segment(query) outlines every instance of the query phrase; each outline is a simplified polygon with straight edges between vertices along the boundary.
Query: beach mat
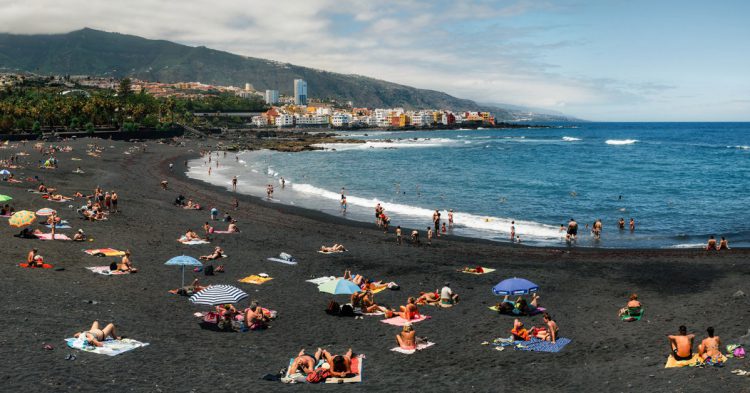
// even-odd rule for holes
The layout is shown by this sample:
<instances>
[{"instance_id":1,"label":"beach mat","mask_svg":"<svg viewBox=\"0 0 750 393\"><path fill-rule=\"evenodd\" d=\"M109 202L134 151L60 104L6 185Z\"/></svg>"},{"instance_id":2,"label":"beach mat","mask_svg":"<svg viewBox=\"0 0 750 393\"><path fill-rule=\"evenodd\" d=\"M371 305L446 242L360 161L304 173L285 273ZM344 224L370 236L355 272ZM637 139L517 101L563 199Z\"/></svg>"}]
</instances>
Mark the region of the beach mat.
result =
<instances>
[{"instance_id":1,"label":"beach mat","mask_svg":"<svg viewBox=\"0 0 750 393\"><path fill-rule=\"evenodd\" d=\"M396 347L391 349L391 351L400 353L408 355L410 355L422 350L426 349L434 345L435 345L435 343L427 341L428 342L422 342L418 343L416 349L404 349L400 347Z\"/></svg>"},{"instance_id":2,"label":"beach mat","mask_svg":"<svg viewBox=\"0 0 750 393\"><path fill-rule=\"evenodd\" d=\"M50 233L45 233L43 234L37 234L35 235L38 239L43 240L53 240L52 238L52 234ZM56 233L55 236L54 240L65 240L69 241L73 239L64 234L60 234Z\"/></svg>"},{"instance_id":3,"label":"beach mat","mask_svg":"<svg viewBox=\"0 0 750 393\"><path fill-rule=\"evenodd\" d=\"M32 269L39 268L41 267L33 266L30 267L28 263L21 263L20 262L19 267L24 268L30 268ZM46 269L50 269L54 267L53 265L44 263L41 268Z\"/></svg>"},{"instance_id":4,"label":"beach mat","mask_svg":"<svg viewBox=\"0 0 750 393\"><path fill-rule=\"evenodd\" d=\"M71 229L72 227L66 223L67 224L60 224L55 226L56 229ZM49 224L45 224L44 226L51 229L53 227Z\"/></svg>"},{"instance_id":5,"label":"beach mat","mask_svg":"<svg viewBox=\"0 0 750 393\"><path fill-rule=\"evenodd\" d=\"M211 233L216 234L234 234L239 232L235 232L220 230L215 230Z\"/></svg>"},{"instance_id":6,"label":"beach mat","mask_svg":"<svg viewBox=\"0 0 750 393\"><path fill-rule=\"evenodd\" d=\"M472 272L465 271L461 270L462 273L478 275L487 274L496 271L496 269L482 267L483 271L482 273Z\"/></svg>"},{"instance_id":7,"label":"beach mat","mask_svg":"<svg viewBox=\"0 0 750 393\"><path fill-rule=\"evenodd\" d=\"M643 316L644 312L645 314L645 309L642 308L639 315L635 316L631 316L627 313L621 316L621 320L626 322L639 321L640 321Z\"/></svg>"},{"instance_id":8,"label":"beach mat","mask_svg":"<svg viewBox=\"0 0 750 393\"><path fill-rule=\"evenodd\" d=\"M124 272L115 270L115 271L110 270L110 266L96 266L92 267L86 267L86 269L91 271L94 273L104 275L120 275L129 274L129 272Z\"/></svg>"},{"instance_id":9,"label":"beach mat","mask_svg":"<svg viewBox=\"0 0 750 393\"><path fill-rule=\"evenodd\" d=\"M75 338L66 338L65 340L69 348L71 348L93 353L110 356L116 356L140 347L144 347L149 345L149 343L145 343L135 340L127 338L116 340L110 338L102 342L103 346L99 347L93 346L85 343L85 341Z\"/></svg>"},{"instance_id":10,"label":"beach mat","mask_svg":"<svg viewBox=\"0 0 750 393\"><path fill-rule=\"evenodd\" d=\"M285 264L290 265L297 265L297 261L291 261L279 258L267 258L267 260L271 261Z\"/></svg>"},{"instance_id":11,"label":"beach mat","mask_svg":"<svg viewBox=\"0 0 750 393\"><path fill-rule=\"evenodd\" d=\"M542 307L537 307L533 312L528 315L531 316L546 312L546 308ZM499 312L499 309L495 306L491 306L493 307L487 307L491 310L496 311L494 312ZM506 315L515 316L519 316L521 315L511 314L507 314Z\"/></svg>"},{"instance_id":12,"label":"beach mat","mask_svg":"<svg viewBox=\"0 0 750 393\"><path fill-rule=\"evenodd\" d=\"M702 363L701 357L696 352L691 359L678 361L671 355L669 355L666 363L664 368L677 368L696 365Z\"/></svg>"},{"instance_id":13,"label":"beach mat","mask_svg":"<svg viewBox=\"0 0 750 393\"><path fill-rule=\"evenodd\" d=\"M422 315L418 318L414 319L412 319L409 321L406 320L400 316L395 317L381 320L380 322L396 326L404 326L407 322L414 323L420 322L426 320L430 318L430 316Z\"/></svg>"},{"instance_id":14,"label":"beach mat","mask_svg":"<svg viewBox=\"0 0 750 393\"><path fill-rule=\"evenodd\" d=\"M537 338L533 338L529 341L514 341L514 348L517 350L527 351L540 352L554 353L559 352L567 345L571 342L571 339L565 338L558 338L554 344L549 341L541 340Z\"/></svg>"},{"instance_id":15,"label":"beach mat","mask_svg":"<svg viewBox=\"0 0 750 393\"><path fill-rule=\"evenodd\" d=\"M318 250L318 253L325 254L335 254L344 253L344 251L335 251L331 252Z\"/></svg>"},{"instance_id":16,"label":"beach mat","mask_svg":"<svg viewBox=\"0 0 750 393\"><path fill-rule=\"evenodd\" d=\"M316 285L319 285L332 280L336 279L336 277L332 276L328 276L326 277L320 277L313 279L306 280L306 282L308 282L312 283Z\"/></svg>"},{"instance_id":17,"label":"beach mat","mask_svg":"<svg viewBox=\"0 0 750 393\"><path fill-rule=\"evenodd\" d=\"M334 377L330 377L326 379L325 383L358 383L362 382L363 362L364 358L358 356L351 359L350 371L354 376L342 378Z\"/></svg>"},{"instance_id":18,"label":"beach mat","mask_svg":"<svg viewBox=\"0 0 750 393\"><path fill-rule=\"evenodd\" d=\"M260 285L264 283L273 279L274 278L268 277L262 277L258 275L250 275L239 280L237 281L244 283L255 284Z\"/></svg>"},{"instance_id":19,"label":"beach mat","mask_svg":"<svg viewBox=\"0 0 750 393\"><path fill-rule=\"evenodd\" d=\"M96 256L100 256L113 257L124 256L126 252L110 248L101 248L99 249L93 249L83 250L86 254Z\"/></svg>"},{"instance_id":20,"label":"beach mat","mask_svg":"<svg viewBox=\"0 0 750 393\"><path fill-rule=\"evenodd\" d=\"M210 242L205 240L194 240L188 241L176 240L179 242L186 245L195 245L206 244L210 244Z\"/></svg>"}]
</instances>

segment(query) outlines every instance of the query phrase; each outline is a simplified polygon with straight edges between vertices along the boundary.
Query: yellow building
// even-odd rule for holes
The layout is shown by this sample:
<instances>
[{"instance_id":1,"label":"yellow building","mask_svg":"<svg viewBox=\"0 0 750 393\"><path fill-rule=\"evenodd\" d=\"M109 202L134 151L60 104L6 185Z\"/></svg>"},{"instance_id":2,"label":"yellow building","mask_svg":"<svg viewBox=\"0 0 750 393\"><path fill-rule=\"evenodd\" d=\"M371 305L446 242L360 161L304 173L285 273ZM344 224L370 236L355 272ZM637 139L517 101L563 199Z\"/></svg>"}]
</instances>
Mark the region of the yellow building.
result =
<instances>
[{"instance_id":1,"label":"yellow building","mask_svg":"<svg viewBox=\"0 0 750 393\"><path fill-rule=\"evenodd\" d=\"M399 125L400 127L404 127L409 125L411 124L411 120L409 116L405 114L401 114L399 117Z\"/></svg>"}]
</instances>

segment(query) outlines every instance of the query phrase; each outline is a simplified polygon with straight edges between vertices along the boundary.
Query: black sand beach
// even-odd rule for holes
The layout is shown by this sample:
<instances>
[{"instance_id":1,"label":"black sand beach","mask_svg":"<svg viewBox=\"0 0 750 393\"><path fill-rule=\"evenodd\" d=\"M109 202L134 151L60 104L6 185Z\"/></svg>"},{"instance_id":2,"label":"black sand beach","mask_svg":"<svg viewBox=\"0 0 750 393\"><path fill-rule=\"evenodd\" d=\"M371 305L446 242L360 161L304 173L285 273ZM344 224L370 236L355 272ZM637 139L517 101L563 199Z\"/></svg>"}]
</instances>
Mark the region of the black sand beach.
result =
<instances>
[{"instance_id":1,"label":"black sand beach","mask_svg":"<svg viewBox=\"0 0 750 393\"><path fill-rule=\"evenodd\" d=\"M83 198L70 203L53 203L25 191L37 183L0 184L0 194L10 195L17 210L53 207L74 227L60 232L70 234L82 227L94 242L39 241L12 237L19 229L0 224L4 264L0 265L2 295L0 382L3 391L100 391L173 392L248 391L601 391L750 391L750 380L730 372L750 367L747 359L730 359L725 367L664 369L669 349L666 337L683 324L696 336L695 351L708 326L714 326L724 344L737 343L750 327L748 296L732 296L739 291L750 295L750 251L646 250L563 249L517 247L470 239L442 238L429 247L398 246L392 234L386 235L372 226L240 195L240 210L231 212L232 193L188 179L180 172L184 158L197 156L200 145L189 140L184 148L148 142L147 151L124 154L134 144L91 139L71 142L73 152L57 154L61 167L53 171L33 168L15 170L17 177L40 176L47 185L57 187L62 194L89 193L97 186L119 192L121 212L102 222L85 222L67 205L82 206ZM420 292L439 289L446 280L462 299L453 309L420 308L433 319L415 324L416 332L437 345L409 356L391 352L399 328L378 322L378 316L361 319L330 317L323 312L331 295L321 293L305 279L341 274L346 268L369 277L398 282L401 290L377 293L375 301L397 307ZM209 277L198 275L205 284L233 284L249 293L251 299L280 313L267 331L224 333L201 329L192 313L207 310L166 291L180 286L180 269L163 265L169 258L183 254L196 256L208 254L215 244L227 251L226 272ZM563 335L573 341L558 354L499 350L480 343L508 335L514 319L487 310L499 300L489 289L498 282L513 275L539 283L541 303L555 317ZM265 374L278 372L302 347L313 353L318 346L340 354L349 348L366 355L362 383L347 385L289 385L261 380ZM116 323L120 334L151 344L113 358L68 349L63 340L97 320ZM209 216L208 210L188 211L171 205L180 193L207 207L215 205L238 219L242 234L215 236L211 245L186 246L174 241L189 228L199 231ZM88 256L81 249L105 247L131 250L137 274L107 277L89 272L83 267L107 264L114 259ZM638 292L646 311L643 321L623 324L616 314L631 292ZM18 268L32 247L62 271ZM275 278L261 286L238 283L238 278L264 272ZM33 164L42 157L29 142L24 148L0 150L0 158L21 150L31 153L25 158ZM323 244L344 243L349 252L326 256L315 251ZM461 274L455 270L472 264L498 269L486 275ZM295 256L300 264L291 266L265 260L284 251ZM96 143L106 148L100 159L85 155L86 144ZM542 324L542 316L524 317L527 324ZM169 180L169 191L159 188L160 180ZM75 361L64 360L70 352L78 356ZM168 171L167 162L175 162L175 172ZM86 174L71 173L79 165ZM48 342L55 350L42 349Z\"/></svg>"}]
</instances>

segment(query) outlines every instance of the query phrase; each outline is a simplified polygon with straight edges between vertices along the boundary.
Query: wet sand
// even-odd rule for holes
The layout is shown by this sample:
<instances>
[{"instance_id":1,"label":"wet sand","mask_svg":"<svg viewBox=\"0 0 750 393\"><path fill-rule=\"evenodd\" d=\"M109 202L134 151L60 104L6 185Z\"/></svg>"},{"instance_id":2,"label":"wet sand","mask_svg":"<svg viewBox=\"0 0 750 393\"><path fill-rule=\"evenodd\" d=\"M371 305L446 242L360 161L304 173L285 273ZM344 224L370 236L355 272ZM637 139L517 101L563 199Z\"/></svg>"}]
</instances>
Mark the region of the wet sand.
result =
<instances>
[{"instance_id":1,"label":"wet sand","mask_svg":"<svg viewBox=\"0 0 750 393\"><path fill-rule=\"evenodd\" d=\"M240 210L231 211L232 192L186 178L181 172L184 159L197 156L198 142L188 141L185 148L148 142L147 151L124 154L133 144L98 140L81 140L70 143L74 152L57 154L61 168L54 170L27 168L18 170L17 177L38 176L66 196L78 191L90 194L96 185L119 192L121 212L106 221L91 223L77 218L73 207L85 204L82 198L70 203L52 203L25 191L36 183L0 184L0 193L12 196L16 210L55 207L74 229L58 231L71 235L80 227L95 241L83 243L12 238L18 229L0 225L3 253L0 277L3 293L0 341L4 349L0 381L5 391L131 391L148 392L304 390L349 391L704 391L720 387L725 391L748 391L748 379L731 374L730 370L750 367L747 360L732 359L724 368L663 369L669 349L666 337L684 323L696 336L696 347L708 326L713 326L725 345L737 341L750 327L748 296L732 297L738 291L750 293L749 249L717 253L694 250L622 250L519 247L466 238L441 237L430 246L397 245L393 234L386 235L372 226L247 196L239 196ZM396 307L421 291L439 289L446 280L463 300L452 309L420 308L433 319L414 325L418 336L426 336L437 345L411 356L391 352L399 328L380 323L377 317L358 319L330 317L323 312L330 297L303 280L321 276L341 275L346 268L372 278L398 282L401 290L377 293L376 302ZM196 257L210 253L214 245L222 246L230 258L222 259L227 271L210 277L189 273L207 284L232 284L250 293L249 299L280 312L269 330L240 333L222 333L201 329L192 313L207 310L167 291L180 286L180 269L163 265L171 257L184 254ZM561 353L541 353L506 350L499 352L481 342L508 336L514 318L497 314L487 309L499 300L489 289L499 281L512 276L528 278L540 286L541 305L547 308L571 342ZM362 384L333 386L289 386L259 379L265 374L278 372L302 347L312 352L319 346L341 354L348 348L366 355ZM67 349L63 340L97 320L116 323L120 333L151 345L112 358ZM190 211L174 207L171 202L180 193L207 207L216 206L239 220L240 235L216 235L211 245L186 246L174 241L189 228L199 230L209 216L208 210ZM88 256L81 249L105 247L130 249L138 274L109 277L90 273L83 267L108 264L113 259ZM638 292L647 312L640 322L622 323L616 315L631 292ZM37 247L47 262L65 270L19 269L31 247ZM240 277L265 272L275 279L259 286L236 282ZM343 243L350 251L327 256L316 252L321 244ZM481 265L498 270L486 275L461 274L455 270L468 265ZM284 251L300 260L295 267L265 260ZM89 142L107 147L100 158L89 157L84 150ZM42 158L28 143L26 160L34 162ZM542 316L524 317L527 325L542 325ZM159 188L160 180L169 180L169 191ZM41 348L46 342L56 347L52 352ZM78 356L73 362L64 359L69 352ZM0 158L11 154L11 149L0 150ZM168 162L175 162L175 172L168 171ZM71 173L79 165L86 174Z\"/></svg>"}]
</instances>

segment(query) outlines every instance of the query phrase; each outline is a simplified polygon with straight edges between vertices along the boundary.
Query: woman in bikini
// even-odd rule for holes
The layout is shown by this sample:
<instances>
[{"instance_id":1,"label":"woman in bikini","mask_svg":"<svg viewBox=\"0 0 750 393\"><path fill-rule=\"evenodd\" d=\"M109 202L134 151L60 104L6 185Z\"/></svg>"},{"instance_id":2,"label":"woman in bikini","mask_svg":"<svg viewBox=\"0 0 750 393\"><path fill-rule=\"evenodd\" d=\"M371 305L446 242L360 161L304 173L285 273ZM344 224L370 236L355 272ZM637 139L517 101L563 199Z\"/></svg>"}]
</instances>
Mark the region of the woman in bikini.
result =
<instances>
[{"instance_id":1,"label":"woman in bikini","mask_svg":"<svg viewBox=\"0 0 750 393\"><path fill-rule=\"evenodd\" d=\"M121 262L118 266L118 271L125 272L136 273L138 270L132 266L132 265L129 258L131 254L129 250L125 250L125 254L122 258Z\"/></svg>"},{"instance_id":2,"label":"woman in bikini","mask_svg":"<svg viewBox=\"0 0 750 393\"><path fill-rule=\"evenodd\" d=\"M396 336L396 340L400 348L407 350L416 350L416 342L415 331L412 326L412 324L407 322L403 327L402 331Z\"/></svg>"},{"instance_id":3,"label":"woman in bikini","mask_svg":"<svg viewBox=\"0 0 750 393\"><path fill-rule=\"evenodd\" d=\"M434 292L420 292L420 296L416 299L416 304L426 305L424 304L432 305L436 305L440 303L440 295L437 290Z\"/></svg>"},{"instance_id":4,"label":"woman in bikini","mask_svg":"<svg viewBox=\"0 0 750 393\"><path fill-rule=\"evenodd\" d=\"M73 336L77 338L82 335L83 335L86 341L91 345L99 347L103 346L102 342L106 340L106 338L111 337L117 340L122 338L115 335L115 324L110 323L102 329L100 329L98 321L94 321L89 330L77 333Z\"/></svg>"},{"instance_id":5,"label":"woman in bikini","mask_svg":"<svg viewBox=\"0 0 750 393\"><path fill-rule=\"evenodd\" d=\"M224 253L223 254L223 249L218 246L216 246L213 253L209 255L201 256L200 255L199 259L204 260L215 260L223 257Z\"/></svg>"},{"instance_id":6,"label":"woman in bikini","mask_svg":"<svg viewBox=\"0 0 750 393\"><path fill-rule=\"evenodd\" d=\"M240 232L236 224L236 220L232 220L228 226L227 231L228 232L232 233L236 233Z\"/></svg>"},{"instance_id":7,"label":"woman in bikini","mask_svg":"<svg viewBox=\"0 0 750 393\"><path fill-rule=\"evenodd\" d=\"M698 347L699 354L704 361L711 359L717 361L723 357L720 350L721 346L721 342L719 336L714 336L714 327L708 327L707 330L708 337L704 339Z\"/></svg>"},{"instance_id":8,"label":"woman in bikini","mask_svg":"<svg viewBox=\"0 0 750 393\"><path fill-rule=\"evenodd\" d=\"M404 319L408 321L413 319L417 319L421 317L418 308L416 304L416 299L413 297L409 297L406 306L400 306L400 312L396 313Z\"/></svg>"},{"instance_id":9,"label":"woman in bikini","mask_svg":"<svg viewBox=\"0 0 750 393\"><path fill-rule=\"evenodd\" d=\"M546 327L542 328L535 328L535 337L547 341L551 341L551 343L555 344L559 333L559 328L556 323L548 313L544 313L543 317Z\"/></svg>"}]
</instances>

